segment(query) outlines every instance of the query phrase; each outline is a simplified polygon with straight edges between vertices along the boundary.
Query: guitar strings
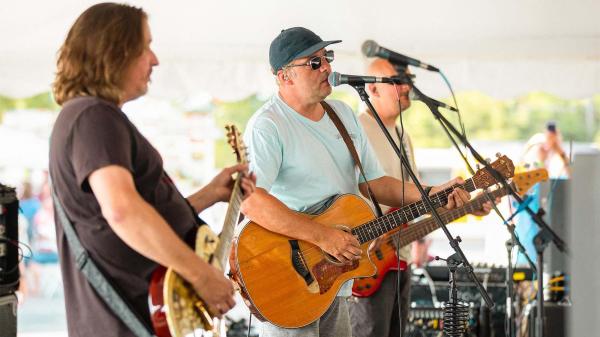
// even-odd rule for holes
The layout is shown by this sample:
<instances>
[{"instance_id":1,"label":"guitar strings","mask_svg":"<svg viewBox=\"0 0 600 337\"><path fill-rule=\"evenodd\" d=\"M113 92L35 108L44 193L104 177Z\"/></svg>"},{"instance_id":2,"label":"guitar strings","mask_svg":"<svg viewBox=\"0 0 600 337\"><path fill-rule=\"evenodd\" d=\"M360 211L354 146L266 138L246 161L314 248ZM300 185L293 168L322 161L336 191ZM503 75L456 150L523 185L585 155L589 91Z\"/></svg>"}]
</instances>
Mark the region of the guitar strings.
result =
<instances>
[{"instance_id":1,"label":"guitar strings","mask_svg":"<svg viewBox=\"0 0 600 337\"><path fill-rule=\"evenodd\" d=\"M409 226L391 234L386 241L389 244L398 239L402 236L402 241L407 241L406 245L425 235L438 228L435 218L431 217L422 221L422 223L415 223ZM481 208L481 206L488 200L483 196L479 196L459 209L447 210L442 211L440 216L445 223L448 223L459 218L460 217L477 210ZM491 197L496 198L507 194L501 189L490 192Z\"/></svg>"},{"instance_id":2,"label":"guitar strings","mask_svg":"<svg viewBox=\"0 0 600 337\"><path fill-rule=\"evenodd\" d=\"M384 235L387 232L381 229L381 225L386 226L385 222L388 218L392 218L401 224L409 221L404 221L415 214L423 215L419 212L423 210L427 210L427 208L423 206L423 200L419 200L403 207L383 217L374 219L352 229L352 233L358 236L361 245L365 243L373 240L377 237ZM465 188L469 192L474 191L477 187L474 182L474 177L471 177L462 184L456 184L434 194L429 198L433 201L441 202L443 199L444 203L440 206L446 205L448 195L457 187ZM324 253L320 247L313 245L313 246L305 249L302 253L303 258L307 259L311 259L315 257L320 257ZM380 228L382 233L368 240L363 240L373 233L373 228L378 233ZM388 222L392 227L392 231L394 226L389 220ZM406 214L410 210L410 216Z\"/></svg>"},{"instance_id":3,"label":"guitar strings","mask_svg":"<svg viewBox=\"0 0 600 337\"><path fill-rule=\"evenodd\" d=\"M381 218L374 219L352 229L352 233L357 235L362 244L372 240L386 233L382 229L381 234L369 240L364 240L369 234L365 232L367 226L374 227L375 231L379 233L380 226L373 226L376 225L381 225L382 218L389 217L395 218L396 222L406 222L407 217L405 209L411 210L411 216L415 214L412 211L416 211L418 215L420 211L418 205L424 201L420 200L410 204ZM456 184L443 190L429 197L432 199L437 199L438 203L442 198L446 199L449 194L457 187L464 187L468 188L474 185L470 177L463 185ZM304 258L320 257L323 253L321 248L317 246L314 246L303 250L302 254ZM401 210L405 214L405 218L399 216ZM374 233L372 229L370 233ZM357 232L361 230L361 234ZM425 209L422 206L421 209ZM384 227L385 223L383 223Z\"/></svg>"},{"instance_id":4,"label":"guitar strings","mask_svg":"<svg viewBox=\"0 0 600 337\"><path fill-rule=\"evenodd\" d=\"M428 209L424 204L423 200L419 200L387 215L373 220L362 225L356 227L351 231L358 235L361 242L361 244L384 234L389 231L394 229L394 225L388 221L388 218L393 218L397 224L397 222L401 222L405 223L421 215L428 213ZM471 190L472 179L470 179L462 185L456 184L444 190L437 193L430 197L433 201L439 203L441 207L447 203L447 196L457 187L464 187L468 190ZM392 226L390 230L386 224L386 221ZM410 210L410 215L406 215L406 210ZM374 230L376 235L376 236L372 238ZM385 226L385 229L381 229L381 225ZM404 218L400 217L401 212L404 216Z\"/></svg>"},{"instance_id":5,"label":"guitar strings","mask_svg":"<svg viewBox=\"0 0 600 337\"><path fill-rule=\"evenodd\" d=\"M395 218L396 222L403 223L408 216L406 216L405 208L411 210L411 215L414 215L413 211L419 212L419 207L414 205L423 202L421 200L404 207L381 218L374 219L364 224L358 226L352 229L352 233L358 235L360 244L363 244L374 239L368 240L364 240L369 234L372 235L374 231L380 235L375 236L378 237L386 233L380 227L374 225L381 225L382 218L390 217ZM302 255L306 258L320 257L323 253L320 247L314 246L304 250ZM430 199L438 199L438 203L440 198L446 198L456 187L460 187L460 185L456 184L431 196ZM403 211L405 218L399 217L400 211ZM374 229L370 233L368 227L373 227ZM377 229L381 229L381 235L380 231ZM384 227L385 223L383 223Z\"/></svg>"}]
</instances>

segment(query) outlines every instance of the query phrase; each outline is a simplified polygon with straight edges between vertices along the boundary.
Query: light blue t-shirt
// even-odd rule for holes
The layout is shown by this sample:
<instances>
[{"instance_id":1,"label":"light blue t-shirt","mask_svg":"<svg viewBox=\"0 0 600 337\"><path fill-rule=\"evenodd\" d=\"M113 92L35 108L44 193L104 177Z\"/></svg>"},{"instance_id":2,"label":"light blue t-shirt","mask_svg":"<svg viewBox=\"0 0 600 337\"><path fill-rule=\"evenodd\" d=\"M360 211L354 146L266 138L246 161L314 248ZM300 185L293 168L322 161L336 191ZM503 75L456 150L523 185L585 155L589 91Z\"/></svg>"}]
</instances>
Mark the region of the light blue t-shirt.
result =
<instances>
[{"instance_id":1,"label":"light blue t-shirt","mask_svg":"<svg viewBox=\"0 0 600 337\"><path fill-rule=\"evenodd\" d=\"M292 209L303 212L335 195L348 193L359 194L358 181L363 182L362 177L352 158L348 149L337 129L326 113L321 120L315 122L301 115L286 104L278 95L274 96L258 110L249 121L244 137L249 152L250 168L257 176L257 187L263 188ZM351 108L341 101L327 101L341 119L353 141L360 158L367 180L373 180L385 175L375 155L361 126Z\"/></svg>"},{"instance_id":2,"label":"light blue t-shirt","mask_svg":"<svg viewBox=\"0 0 600 337\"><path fill-rule=\"evenodd\" d=\"M257 177L257 187L263 188L293 210L305 212L317 209L333 196L348 193L359 195L358 182L363 182L359 169L355 166L351 155L337 128L326 113L319 121L315 122L303 116L291 108L276 94L253 115L248 124L244 136L244 141L248 147L251 171L255 172ZM382 177L384 173L371 147L363 130L351 108L339 101L328 101L329 105L333 108L345 126L355 146L368 181ZM337 296L351 296L352 281L348 281L340 290Z\"/></svg>"}]
</instances>

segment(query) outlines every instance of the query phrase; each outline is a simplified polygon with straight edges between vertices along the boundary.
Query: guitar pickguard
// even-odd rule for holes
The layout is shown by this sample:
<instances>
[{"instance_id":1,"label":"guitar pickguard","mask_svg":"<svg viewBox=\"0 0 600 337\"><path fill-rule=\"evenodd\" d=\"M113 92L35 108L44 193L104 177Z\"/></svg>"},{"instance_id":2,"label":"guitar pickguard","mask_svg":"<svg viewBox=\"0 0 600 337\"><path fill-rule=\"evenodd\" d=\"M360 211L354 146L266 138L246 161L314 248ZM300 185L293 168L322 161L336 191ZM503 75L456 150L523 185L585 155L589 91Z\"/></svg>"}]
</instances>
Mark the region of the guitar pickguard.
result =
<instances>
[{"instance_id":1,"label":"guitar pickguard","mask_svg":"<svg viewBox=\"0 0 600 337\"><path fill-rule=\"evenodd\" d=\"M198 228L198 231L196 236L195 249L196 254L208 263L222 270L222 266L220 266L218 261L214 260L214 254L216 250L217 246L219 242L219 237L211 230L209 226L205 225Z\"/></svg>"},{"instance_id":2,"label":"guitar pickguard","mask_svg":"<svg viewBox=\"0 0 600 337\"><path fill-rule=\"evenodd\" d=\"M355 269L358 268L359 262L355 260L351 265L345 264L334 264L330 262L326 259L325 258L312 267L313 276L314 275L319 286L320 294L323 294L329 290L338 277L342 274Z\"/></svg>"}]
</instances>

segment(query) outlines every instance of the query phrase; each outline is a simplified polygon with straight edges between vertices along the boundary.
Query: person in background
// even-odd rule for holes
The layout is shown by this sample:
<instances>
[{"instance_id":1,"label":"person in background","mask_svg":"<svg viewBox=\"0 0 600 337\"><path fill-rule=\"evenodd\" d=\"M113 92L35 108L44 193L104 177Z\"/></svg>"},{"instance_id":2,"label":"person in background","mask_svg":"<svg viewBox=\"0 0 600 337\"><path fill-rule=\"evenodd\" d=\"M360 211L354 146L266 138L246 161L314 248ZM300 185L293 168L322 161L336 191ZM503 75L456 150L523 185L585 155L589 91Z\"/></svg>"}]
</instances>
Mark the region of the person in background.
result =
<instances>
[{"instance_id":1,"label":"person in background","mask_svg":"<svg viewBox=\"0 0 600 337\"><path fill-rule=\"evenodd\" d=\"M355 297L349 305L352 326L353 337L382 336L403 336L407 325L410 302L411 271L410 267L411 259L411 245L400 248L398 257L408 265L407 269L399 272L391 271L386 274L378 290L369 297ZM412 142L407 130L403 130L398 121L401 114L410 107L411 102L409 98L410 84L402 84L396 85L380 83L366 85L372 103L392 138L408 159L411 169L419 179ZM358 119L386 175L404 181L411 181L408 172L402 167L399 159L376 121L372 111L366 110L359 114ZM411 75L406 67L395 67L387 60L378 58L372 61L367 68L367 75L381 77L406 76L407 82ZM427 255L428 244L416 242L415 247L420 252L416 257L418 263L427 263L420 258ZM490 202L484 204L483 209L475 212L476 215L487 215L492 207ZM378 250L383 240L376 240L370 252ZM382 204L382 211L387 212L390 208ZM398 304L398 293L401 297Z\"/></svg>"},{"instance_id":2,"label":"person in background","mask_svg":"<svg viewBox=\"0 0 600 337\"><path fill-rule=\"evenodd\" d=\"M570 167L569 158L562 146L562 137L560 132L557 127L555 122L549 121L546 126L546 130L542 133L537 133L530 138L526 144L523 156L523 162L537 168L546 168L550 178L568 178L570 175Z\"/></svg>"}]
</instances>

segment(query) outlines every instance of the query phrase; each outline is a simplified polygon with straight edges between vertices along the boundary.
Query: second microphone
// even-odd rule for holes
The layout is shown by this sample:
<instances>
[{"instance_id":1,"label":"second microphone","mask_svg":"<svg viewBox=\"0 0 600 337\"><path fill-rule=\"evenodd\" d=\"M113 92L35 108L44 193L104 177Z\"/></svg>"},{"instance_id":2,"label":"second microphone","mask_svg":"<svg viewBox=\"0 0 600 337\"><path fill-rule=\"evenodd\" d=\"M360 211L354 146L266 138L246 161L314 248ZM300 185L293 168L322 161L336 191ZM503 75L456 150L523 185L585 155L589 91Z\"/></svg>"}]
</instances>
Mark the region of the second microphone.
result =
<instances>
[{"instance_id":1,"label":"second microphone","mask_svg":"<svg viewBox=\"0 0 600 337\"><path fill-rule=\"evenodd\" d=\"M406 77L381 77L369 76L351 75L341 74L337 72L332 72L328 77L328 81L331 86L336 86L346 84L353 86L362 85L369 83L381 83L410 84Z\"/></svg>"}]
</instances>

